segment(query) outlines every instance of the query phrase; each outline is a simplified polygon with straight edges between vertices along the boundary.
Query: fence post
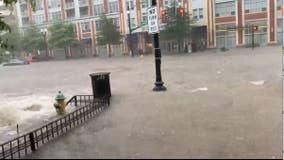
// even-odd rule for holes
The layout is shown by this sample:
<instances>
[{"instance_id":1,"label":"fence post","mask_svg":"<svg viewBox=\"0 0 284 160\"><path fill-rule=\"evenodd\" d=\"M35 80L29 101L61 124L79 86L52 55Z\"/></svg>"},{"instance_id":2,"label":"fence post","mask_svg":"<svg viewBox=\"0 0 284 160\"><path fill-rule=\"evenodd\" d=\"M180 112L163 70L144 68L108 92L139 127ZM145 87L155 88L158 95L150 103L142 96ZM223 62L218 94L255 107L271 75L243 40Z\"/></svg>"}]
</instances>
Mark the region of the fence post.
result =
<instances>
[{"instance_id":1,"label":"fence post","mask_svg":"<svg viewBox=\"0 0 284 160\"><path fill-rule=\"evenodd\" d=\"M75 96L75 105L77 108L77 96Z\"/></svg>"},{"instance_id":2,"label":"fence post","mask_svg":"<svg viewBox=\"0 0 284 160\"><path fill-rule=\"evenodd\" d=\"M36 151L35 142L35 140L33 132L29 134L30 143L31 145L31 149L32 151Z\"/></svg>"}]
</instances>

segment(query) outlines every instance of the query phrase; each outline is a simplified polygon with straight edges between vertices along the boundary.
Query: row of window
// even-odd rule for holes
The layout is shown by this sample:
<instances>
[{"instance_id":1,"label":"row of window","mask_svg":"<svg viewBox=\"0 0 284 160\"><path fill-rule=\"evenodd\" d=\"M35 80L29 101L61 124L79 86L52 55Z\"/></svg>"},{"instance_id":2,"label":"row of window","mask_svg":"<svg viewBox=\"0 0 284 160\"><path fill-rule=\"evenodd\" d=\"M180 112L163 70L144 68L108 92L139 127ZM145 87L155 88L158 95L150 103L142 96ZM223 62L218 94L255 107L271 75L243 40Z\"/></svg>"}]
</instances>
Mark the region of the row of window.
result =
<instances>
[{"instance_id":1,"label":"row of window","mask_svg":"<svg viewBox=\"0 0 284 160\"><path fill-rule=\"evenodd\" d=\"M216 17L229 16L235 15L235 2L233 1L229 2L221 3L216 4Z\"/></svg>"},{"instance_id":2,"label":"row of window","mask_svg":"<svg viewBox=\"0 0 284 160\"><path fill-rule=\"evenodd\" d=\"M174 0L165 0L164 2L165 6L170 6L175 5L176 6L182 2L181 0L176 0L178 1Z\"/></svg>"},{"instance_id":3,"label":"row of window","mask_svg":"<svg viewBox=\"0 0 284 160\"><path fill-rule=\"evenodd\" d=\"M215 6L216 13L216 17L233 16L236 14L236 6L235 1L227 1L229 2L217 3ZM262 12L267 11L267 0L244 0L244 7L245 13L251 13ZM278 1L278 3L280 3L279 0Z\"/></svg>"},{"instance_id":4,"label":"row of window","mask_svg":"<svg viewBox=\"0 0 284 160\"><path fill-rule=\"evenodd\" d=\"M83 33L88 32L90 32L91 31L90 22L88 21L84 22L81 22L81 29ZM102 29L102 24L101 20L96 20L98 21L95 21L96 30L98 31ZM111 19L113 23L115 26L119 27L119 23L120 23L118 18L113 18Z\"/></svg>"},{"instance_id":5,"label":"row of window","mask_svg":"<svg viewBox=\"0 0 284 160\"><path fill-rule=\"evenodd\" d=\"M244 2L245 6L244 4L245 13L252 13L266 11L267 1L268 0L245 0Z\"/></svg>"},{"instance_id":6,"label":"row of window","mask_svg":"<svg viewBox=\"0 0 284 160\"><path fill-rule=\"evenodd\" d=\"M113 2L109 2L108 9L109 13L115 13L119 12L118 1L111 1ZM94 15L100 15L104 13L104 7L103 3L99 4L95 4L94 7Z\"/></svg>"},{"instance_id":7,"label":"row of window","mask_svg":"<svg viewBox=\"0 0 284 160\"><path fill-rule=\"evenodd\" d=\"M119 11L118 2L118 0L114 1L109 2L108 9L109 13L115 13ZM103 13L104 12L104 8L103 3L99 4L95 4L94 7L94 15L99 15ZM48 7L51 8L57 8L61 6L61 2L58 0L48 0ZM37 0L36 3L36 11L42 10L44 9L43 2L42 0ZM28 8L26 3L22 3L24 4L20 4L20 7L21 13L26 13ZM66 8L70 8L74 7L74 1L72 0L66 0ZM80 1L80 3L84 4L88 1Z\"/></svg>"},{"instance_id":8,"label":"row of window","mask_svg":"<svg viewBox=\"0 0 284 160\"><path fill-rule=\"evenodd\" d=\"M49 16L49 21L52 22L60 21L61 19L61 12L59 11L57 12L55 12L49 13L48 18ZM36 24L41 24L45 23L45 16L42 14L38 15L33 15L33 23ZM24 24L28 24L29 20L29 18L28 17L24 17L23 19L22 17L23 23Z\"/></svg>"},{"instance_id":9,"label":"row of window","mask_svg":"<svg viewBox=\"0 0 284 160\"><path fill-rule=\"evenodd\" d=\"M202 19L204 18L203 13L203 8L195 8L197 9L193 9L192 15L195 20Z\"/></svg>"},{"instance_id":10,"label":"row of window","mask_svg":"<svg viewBox=\"0 0 284 160\"><path fill-rule=\"evenodd\" d=\"M91 29L90 22L88 21L84 22L82 22L80 23L82 32L84 33L87 32L91 32ZM44 19L44 15L35 15L37 16L33 16L33 23L37 24L41 24L45 22ZM61 15L61 13L55 12L51 14L50 15L50 21L54 21L54 22L60 19ZM98 21L95 21L96 30L98 31L101 30L102 26L102 24L101 20L96 20ZM119 18L111 18L112 21L115 26L119 27L119 22L120 24ZM22 22L24 25L28 25L29 23L29 18L27 17L23 18L22 17Z\"/></svg>"},{"instance_id":11,"label":"row of window","mask_svg":"<svg viewBox=\"0 0 284 160\"><path fill-rule=\"evenodd\" d=\"M135 7L134 3L137 1L133 0L127 0L126 3L126 9L129 10L134 10L134 5ZM148 0L141 0L140 3L140 4L142 8L146 8L150 7L149 4Z\"/></svg>"},{"instance_id":12,"label":"row of window","mask_svg":"<svg viewBox=\"0 0 284 160\"><path fill-rule=\"evenodd\" d=\"M235 26L235 24L223 24L221 25L216 25L216 36L222 36L235 35L235 34L237 30ZM252 31L249 26L255 25L259 26L257 31L256 33L258 34L263 33L267 33L267 25L266 21L257 21L255 22L250 22L246 23L246 26L248 26L244 28L245 34L245 35L249 35L252 34Z\"/></svg>"}]
</instances>

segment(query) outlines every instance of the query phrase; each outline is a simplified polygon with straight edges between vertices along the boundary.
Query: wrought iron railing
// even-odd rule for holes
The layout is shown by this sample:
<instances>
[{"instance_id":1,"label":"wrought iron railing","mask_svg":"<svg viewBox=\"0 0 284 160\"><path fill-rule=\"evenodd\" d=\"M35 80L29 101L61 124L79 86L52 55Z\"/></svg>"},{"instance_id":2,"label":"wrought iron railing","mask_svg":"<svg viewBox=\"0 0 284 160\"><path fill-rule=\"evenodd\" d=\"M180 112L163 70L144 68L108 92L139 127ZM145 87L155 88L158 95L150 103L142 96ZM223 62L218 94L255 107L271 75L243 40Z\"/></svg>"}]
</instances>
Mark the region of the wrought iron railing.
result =
<instances>
[{"instance_id":1,"label":"wrought iron railing","mask_svg":"<svg viewBox=\"0 0 284 160\"><path fill-rule=\"evenodd\" d=\"M58 119L48 123L33 131L29 132L14 139L6 142L0 145L0 159L17 159L25 156L35 151L40 147L46 143L66 133L77 126L81 124L87 120L100 113L108 106L110 102L108 97L104 98L95 98L91 95L78 95L71 98L67 103L67 104L79 107L74 111Z\"/></svg>"}]
</instances>

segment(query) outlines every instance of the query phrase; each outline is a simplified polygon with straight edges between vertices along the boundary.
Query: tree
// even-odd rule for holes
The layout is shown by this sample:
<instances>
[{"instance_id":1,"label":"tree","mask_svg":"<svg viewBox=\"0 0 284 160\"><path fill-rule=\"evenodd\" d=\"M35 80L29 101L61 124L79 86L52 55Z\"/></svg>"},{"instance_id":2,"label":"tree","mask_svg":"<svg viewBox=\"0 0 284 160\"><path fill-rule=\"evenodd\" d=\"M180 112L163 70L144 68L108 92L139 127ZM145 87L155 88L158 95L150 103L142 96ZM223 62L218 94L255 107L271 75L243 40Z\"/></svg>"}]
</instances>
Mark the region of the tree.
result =
<instances>
[{"instance_id":1,"label":"tree","mask_svg":"<svg viewBox=\"0 0 284 160\"><path fill-rule=\"evenodd\" d=\"M21 50L21 42L22 36L17 27L16 26L12 26L11 28L11 32L7 32L2 35L1 37L5 42L7 45L4 49L6 50L4 51L9 51L13 56L18 55Z\"/></svg>"},{"instance_id":2,"label":"tree","mask_svg":"<svg viewBox=\"0 0 284 160\"><path fill-rule=\"evenodd\" d=\"M23 37L21 41L22 47L23 50L28 53L33 53L37 51L38 50L44 50L45 48L45 41L44 37L40 32L39 28L35 27L36 26L32 26L23 31L24 32Z\"/></svg>"},{"instance_id":3,"label":"tree","mask_svg":"<svg viewBox=\"0 0 284 160\"><path fill-rule=\"evenodd\" d=\"M48 28L49 34L49 46L52 48L64 48L66 57L71 57L71 47L73 46L77 46L80 44L76 37L77 37L75 29L75 25L71 23L58 23Z\"/></svg>"},{"instance_id":4,"label":"tree","mask_svg":"<svg viewBox=\"0 0 284 160\"><path fill-rule=\"evenodd\" d=\"M106 15L102 15L101 18L102 27L97 36L97 40L99 45L108 45L109 57L111 57L112 50L111 49L111 45L115 44L119 44L122 36L121 36L119 31L118 30L117 26L112 22L112 20L107 18Z\"/></svg>"},{"instance_id":5,"label":"tree","mask_svg":"<svg viewBox=\"0 0 284 160\"><path fill-rule=\"evenodd\" d=\"M0 16L0 33L7 32L11 32L12 30L9 24L6 23L4 17L2 16ZM7 8L10 8L8 9L12 10L14 6L18 1L19 0L4 0L3 2ZM8 43L1 35L0 40L0 48L8 48ZM33 10L35 10L36 0L26 0L27 2L31 4Z\"/></svg>"},{"instance_id":6,"label":"tree","mask_svg":"<svg viewBox=\"0 0 284 160\"><path fill-rule=\"evenodd\" d=\"M183 46L185 41L186 40L190 40L191 38L191 29L192 31L191 23L192 25L193 21L190 16L187 12L184 12L184 9L176 6L176 2L175 4L174 2L172 6L167 8L165 13L164 13L166 17L164 17L165 19L166 24L165 26L165 30L161 31L161 37L162 39L171 40L175 40L178 44L179 52L181 52L181 46Z\"/></svg>"}]
</instances>

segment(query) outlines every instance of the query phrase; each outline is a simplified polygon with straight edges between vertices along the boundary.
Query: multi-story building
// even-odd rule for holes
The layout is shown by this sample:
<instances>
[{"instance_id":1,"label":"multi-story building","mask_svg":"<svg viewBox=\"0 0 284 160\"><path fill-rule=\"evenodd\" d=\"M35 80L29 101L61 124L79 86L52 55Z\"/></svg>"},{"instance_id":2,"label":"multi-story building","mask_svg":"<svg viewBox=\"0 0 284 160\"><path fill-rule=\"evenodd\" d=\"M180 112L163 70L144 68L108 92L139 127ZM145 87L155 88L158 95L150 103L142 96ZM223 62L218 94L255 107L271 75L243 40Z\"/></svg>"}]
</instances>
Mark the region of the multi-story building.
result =
<instances>
[{"instance_id":1,"label":"multi-story building","mask_svg":"<svg viewBox=\"0 0 284 160\"><path fill-rule=\"evenodd\" d=\"M128 14L130 14L130 20L131 28L139 28L133 32L134 34L138 32L146 32L148 28L144 27L140 27L142 22L147 23L147 8L150 7L151 0L37 0L36 4L36 8L35 12L33 12L30 4L23 0L21 0L16 4L16 8L19 25L20 28L24 28L34 24L40 28L45 28L59 21L68 21L73 23L76 25L77 35L78 39L92 46L96 46L96 34L101 28L100 15L103 13L107 15L107 17L112 19L113 23L117 25L121 34L125 36L129 33L128 18ZM159 10L163 9L166 6L171 4L174 0L158 0L158 6ZM190 9L188 0L176 0L176 2L183 6L188 10ZM143 44L139 47L143 49Z\"/></svg>"},{"instance_id":2,"label":"multi-story building","mask_svg":"<svg viewBox=\"0 0 284 160\"><path fill-rule=\"evenodd\" d=\"M207 48L218 48L225 47L229 48L236 47L241 47L252 43L252 31L249 26L255 25L258 26L258 31L255 32L254 39L256 43L262 46L276 44L282 42L282 27L283 19L280 13L281 6L282 4L282 0L203 0L205 1L197 0L192 0L192 4L193 16L198 19L199 24L206 26L207 30ZM202 6L204 8L202 11Z\"/></svg>"},{"instance_id":3,"label":"multi-story building","mask_svg":"<svg viewBox=\"0 0 284 160\"><path fill-rule=\"evenodd\" d=\"M205 28L206 42L208 48L218 48L225 47L229 48L236 47L241 47L251 43L252 39L252 32L248 27L252 25L257 25L259 30L255 32L255 42L262 46L266 45L282 43L282 25L283 19L280 13L280 8L282 4L282 0L158 0L158 8L159 12L166 7L176 3L181 7L185 8L185 12L191 13L193 18L196 20L194 25ZM23 0L21 0L16 6L19 27L24 28L31 25L36 25L41 28L45 28L54 23L61 21L69 21L75 24L78 39L92 46L96 46L96 34L101 28L100 16L103 12L117 25L121 34L125 36L129 34L128 17L129 15L131 28L138 28L132 33L143 33L147 32L147 27L140 27L142 22L147 23L147 8L151 5L151 0L37 0L36 11L33 12L30 5ZM139 43L138 48L144 48L144 43ZM141 41L144 42L142 37Z\"/></svg>"}]
</instances>

